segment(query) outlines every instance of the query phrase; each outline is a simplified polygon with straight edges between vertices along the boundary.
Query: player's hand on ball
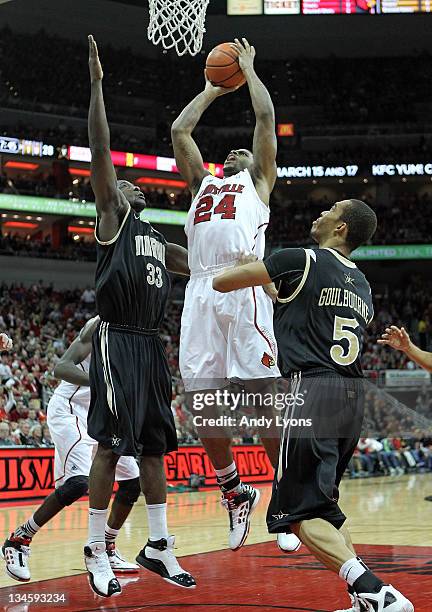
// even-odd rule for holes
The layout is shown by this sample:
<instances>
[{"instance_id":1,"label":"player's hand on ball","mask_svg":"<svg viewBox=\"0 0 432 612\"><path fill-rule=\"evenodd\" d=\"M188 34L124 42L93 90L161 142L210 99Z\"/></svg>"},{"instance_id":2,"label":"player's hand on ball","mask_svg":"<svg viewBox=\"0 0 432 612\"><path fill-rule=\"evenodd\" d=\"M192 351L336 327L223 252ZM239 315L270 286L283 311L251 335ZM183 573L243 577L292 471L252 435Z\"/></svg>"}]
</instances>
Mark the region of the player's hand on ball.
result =
<instances>
[{"instance_id":1,"label":"player's hand on ball","mask_svg":"<svg viewBox=\"0 0 432 612\"><path fill-rule=\"evenodd\" d=\"M244 74L249 70L254 70L254 60L256 53L255 48L249 44L246 38L242 38L242 41L236 38L235 41L230 45L238 52L238 61L241 69Z\"/></svg>"},{"instance_id":2,"label":"player's hand on ball","mask_svg":"<svg viewBox=\"0 0 432 612\"><path fill-rule=\"evenodd\" d=\"M91 82L97 81L103 79L103 71L101 63L99 58L97 45L95 40L92 35L88 35L89 47L89 67Z\"/></svg>"},{"instance_id":3,"label":"player's hand on ball","mask_svg":"<svg viewBox=\"0 0 432 612\"><path fill-rule=\"evenodd\" d=\"M239 86L230 88L222 87L213 85L209 79L208 79L206 71L204 69L205 82L206 80L205 87L205 91L209 93L214 97L218 97L235 91L239 88Z\"/></svg>"},{"instance_id":4,"label":"player's hand on ball","mask_svg":"<svg viewBox=\"0 0 432 612\"><path fill-rule=\"evenodd\" d=\"M13 346L13 342L11 338L6 334L1 332L0 337L0 350L4 351L5 350L11 350Z\"/></svg>"},{"instance_id":5,"label":"player's hand on ball","mask_svg":"<svg viewBox=\"0 0 432 612\"><path fill-rule=\"evenodd\" d=\"M410 344L410 338L404 327L400 329L396 326L392 326L387 328L378 341L379 344L391 346L392 348L403 351L408 351Z\"/></svg>"}]
</instances>

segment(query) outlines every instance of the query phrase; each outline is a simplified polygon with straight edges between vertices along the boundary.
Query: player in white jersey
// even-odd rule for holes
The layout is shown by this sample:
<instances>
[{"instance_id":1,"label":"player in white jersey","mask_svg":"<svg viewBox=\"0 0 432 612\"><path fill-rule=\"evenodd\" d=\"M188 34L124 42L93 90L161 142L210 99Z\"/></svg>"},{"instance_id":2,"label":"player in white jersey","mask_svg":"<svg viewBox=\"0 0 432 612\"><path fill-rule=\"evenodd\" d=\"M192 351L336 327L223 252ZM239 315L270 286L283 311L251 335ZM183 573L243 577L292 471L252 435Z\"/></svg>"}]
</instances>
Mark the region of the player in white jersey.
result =
<instances>
[{"instance_id":1,"label":"player in white jersey","mask_svg":"<svg viewBox=\"0 0 432 612\"><path fill-rule=\"evenodd\" d=\"M25 582L31 578L28 560L32 539L39 529L47 523L65 507L70 505L88 492L88 479L93 455L98 443L87 435L87 415L90 403L89 370L92 334L99 322L99 317L93 317L82 329L78 338L72 343L55 368L54 374L62 380L50 400L47 410L47 420L55 449L54 475L55 491L47 497L32 516L23 524L16 528L2 546L1 552L6 564L6 573L15 580ZM115 545L116 536L140 494L139 470L134 457L122 457L117 464L116 479L119 485L106 526L106 547L112 570L117 573L133 573L138 571L138 566L123 559Z\"/></svg>"},{"instance_id":2,"label":"player in white jersey","mask_svg":"<svg viewBox=\"0 0 432 612\"><path fill-rule=\"evenodd\" d=\"M212 288L212 278L224 269L234 266L244 255L263 260L265 247L265 231L269 222L269 199L277 176L274 108L269 93L254 70L255 49L243 38L241 43L237 38L233 46L238 53L239 63L247 82L256 118L252 152L246 149L233 149L224 161L224 178L215 178L204 168L201 154L191 135L203 113L216 98L232 90L214 86L207 80L205 88L182 112L172 125L172 138L177 166L188 185L193 197L185 228L188 240L190 279L186 291L181 324L180 351L180 368L186 391L196 397L197 392L222 389L231 379L243 381L246 392L264 397L273 390L273 381L280 375L277 365L277 347L273 331L273 307L271 298L261 286L219 296ZM213 464L222 494L222 501L230 515L229 545L233 551L243 546L249 531L250 515L259 501L259 490L240 482L231 448L231 437L228 431L217 427L199 430L200 437ZM273 466L277 466L279 442L275 429L271 435L265 430L261 437ZM296 536L283 534L278 537L279 546L289 553L297 549L300 543ZM264 407L261 403L259 407L262 414Z\"/></svg>"}]
</instances>

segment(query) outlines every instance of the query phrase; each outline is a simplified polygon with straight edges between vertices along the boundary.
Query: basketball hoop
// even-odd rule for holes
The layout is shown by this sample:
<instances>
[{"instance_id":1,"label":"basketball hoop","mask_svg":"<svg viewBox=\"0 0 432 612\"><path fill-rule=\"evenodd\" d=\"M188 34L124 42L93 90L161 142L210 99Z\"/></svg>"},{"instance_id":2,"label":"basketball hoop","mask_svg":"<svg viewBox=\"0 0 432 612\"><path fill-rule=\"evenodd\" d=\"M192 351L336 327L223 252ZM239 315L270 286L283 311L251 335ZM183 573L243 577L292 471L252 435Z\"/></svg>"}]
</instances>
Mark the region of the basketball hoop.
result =
<instances>
[{"instance_id":1,"label":"basketball hoop","mask_svg":"<svg viewBox=\"0 0 432 612\"><path fill-rule=\"evenodd\" d=\"M162 43L163 47L168 50L174 48L179 56L188 53L193 56L200 52L205 31L205 22L206 12L209 0L149 0L150 18L148 29L148 37L155 45Z\"/></svg>"}]
</instances>

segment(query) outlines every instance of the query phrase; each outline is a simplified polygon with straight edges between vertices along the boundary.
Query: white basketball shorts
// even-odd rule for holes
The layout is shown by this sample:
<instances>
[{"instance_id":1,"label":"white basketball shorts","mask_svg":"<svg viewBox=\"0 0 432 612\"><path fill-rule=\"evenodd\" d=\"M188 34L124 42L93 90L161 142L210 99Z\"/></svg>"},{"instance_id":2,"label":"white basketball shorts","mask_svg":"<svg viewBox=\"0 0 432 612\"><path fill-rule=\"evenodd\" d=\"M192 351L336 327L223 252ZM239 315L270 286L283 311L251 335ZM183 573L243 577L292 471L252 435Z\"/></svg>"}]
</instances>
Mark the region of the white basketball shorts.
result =
<instances>
[{"instance_id":1,"label":"white basketball shorts","mask_svg":"<svg viewBox=\"0 0 432 612\"><path fill-rule=\"evenodd\" d=\"M214 291L212 287L213 274L209 275L193 275L187 285L181 323L180 350L179 360L181 373L186 391L193 391L222 388L232 380L251 380L265 378L278 378L280 374L277 364L277 346L273 330L273 305L271 299L264 291L262 287L247 288L224 294Z\"/></svg>"},{"instance_id":2,"label":"white basketball shorts","mask_svg":"<svg viewBox=\"0 0 432 612\"><path fill-rule=\"evenodd\" d=\"M89 476L93 456L96 452L98 443L88 436L86 422L87 410L81 406L72 402L61 396L54 394L49 402L47 412L47 421L55 448L54 476L56 488L65 483L69 478L79 475ZM124 456L119 459L116 470L115 479L117 481L133 479L139 477L139 469L134 457Z\"/></svg>"}]
</instances>

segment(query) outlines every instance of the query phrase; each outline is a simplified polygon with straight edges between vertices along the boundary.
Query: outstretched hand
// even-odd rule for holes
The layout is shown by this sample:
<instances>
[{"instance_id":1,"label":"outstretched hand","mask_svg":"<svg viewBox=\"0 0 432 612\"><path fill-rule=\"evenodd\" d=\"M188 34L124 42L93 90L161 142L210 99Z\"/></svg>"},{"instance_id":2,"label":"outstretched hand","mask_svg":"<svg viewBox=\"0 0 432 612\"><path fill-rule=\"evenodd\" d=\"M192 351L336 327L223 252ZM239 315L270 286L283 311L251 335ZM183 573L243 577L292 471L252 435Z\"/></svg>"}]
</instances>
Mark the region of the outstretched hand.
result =
<instances>
[{"instance_id":1,"label":"outstretched hand","mask_svg":"<svg viewBox=\"0 0 432 612\"><path fill-rule=\"evenodd\" d=\"M238 59L240 67L243 73L244 73L248 70L254 69L254 60L256 53L255 48L249 44L246 38L242 38L242 42L236 38L232 44L231 42L231 46L238 54Z\"/></svg>"},{"instance_id":2,"label":"outstretched hand","mask_svg":"<svg viewBox=\"0 0 432 612\"><path fill-rule=\"evenodd\" d=\"M380 340L378 340L378 344L387 345L395 349L403 351L408 351L410 344L410 338L404 327L400 328L400 329L396 326L392 326L388 328L387 327Z\"/></svg>"},{"instance_id":3,"label":"outstretched hand","mask_svg":"<svg viewBox=\"0 0 432 612\"><path fill-rule=\"evenodd\" d=\"M104 79L103 78L103 71L101 63L99 58L97 45L95 40L93 36L89 34L88 38L89 44L89 67L91 83L92 82Z\"/></svg>"}]
</instances>

